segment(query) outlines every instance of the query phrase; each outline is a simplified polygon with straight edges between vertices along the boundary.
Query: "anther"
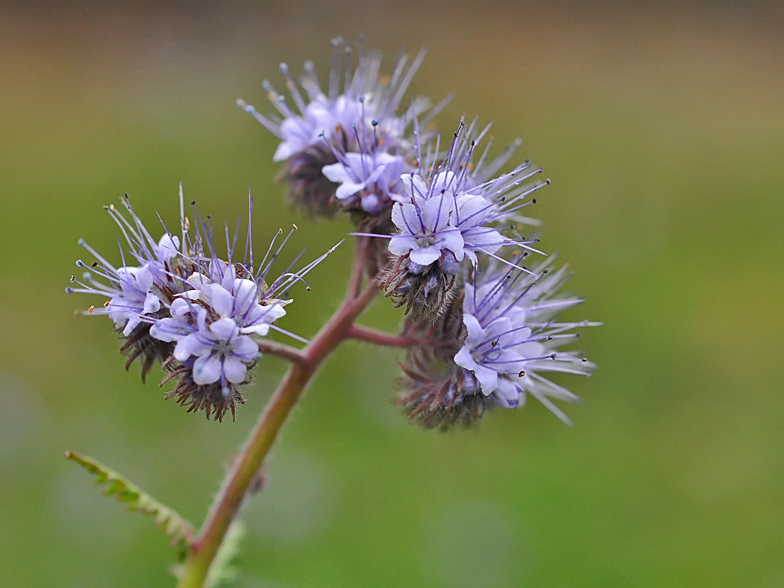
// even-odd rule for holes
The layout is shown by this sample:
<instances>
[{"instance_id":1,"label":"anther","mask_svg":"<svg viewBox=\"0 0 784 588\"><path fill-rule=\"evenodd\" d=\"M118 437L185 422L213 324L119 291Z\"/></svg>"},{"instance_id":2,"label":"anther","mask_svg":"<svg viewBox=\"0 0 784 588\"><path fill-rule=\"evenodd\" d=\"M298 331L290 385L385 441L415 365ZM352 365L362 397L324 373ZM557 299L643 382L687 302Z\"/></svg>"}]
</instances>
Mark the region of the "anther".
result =
<instances>
[{"instance_id":1,"label":"anther","mask_svg":"<svg viewBox=\"0 0 784 588\"><path fill-rule=\"evenodd\" d=\"M96 261L95 261L91 264L91 268L92 267L94 268L98 266L98 262Z\"/></svg>"},{"instance_id":2,"label":"anther","mask_svg":"<svg viewBox=\"0 0 784 588\"><path fill-rule=\"evenodd\" d=\"M110 302L109 300L108 300L104 302L103 306L106 308L109 306Z\"/></svg>"},{"instance_id":3,"label":"anther","mask_svg":"<svg viewBox=\"0 0 784 588\"><path fill-rule=\"evenodd\" d=\"M522 370L518 373L518 377L523 377L525 376L525 372L526 371Z\"/></svg>"},{"instance_id":4,"label":"anther","mask_svg":"<svg viewBox=\"0 0 784 588\"><path fill-rule=\"evenodd\" d=\"M552 353L550 356L551 359L554 360L555 360L557 355L556 353Z\"/></svg>"},{"instance_id":5,"label":"anther","mask_svg":"<svg viewBox=\"0 0 784 588\"><path fill-rule=\"evenodd\" d=\"M498 339L495 339L491 341L491 346L493 347L497 346L498 342Z\"/></svg>"},{"instance_id":6,"label":"anther","mask_svg":"<svg viewBox=\"0 0 784 588\"><path fill-rule=\"evenodd\" d=\"M537 203L537 199L535 198L533 199L532 200L532 204L536 204Z\"/></svg>"},{"instance_id":7,"label":"anther","mask_svg":"<svg viewBox=\"0 0 784 588\"><path fill-rule=\"evenodd\" d=\"M89 313L91 313L95 310L95 306L90 306L88 310Z\"/></svg>"}]
</instances>

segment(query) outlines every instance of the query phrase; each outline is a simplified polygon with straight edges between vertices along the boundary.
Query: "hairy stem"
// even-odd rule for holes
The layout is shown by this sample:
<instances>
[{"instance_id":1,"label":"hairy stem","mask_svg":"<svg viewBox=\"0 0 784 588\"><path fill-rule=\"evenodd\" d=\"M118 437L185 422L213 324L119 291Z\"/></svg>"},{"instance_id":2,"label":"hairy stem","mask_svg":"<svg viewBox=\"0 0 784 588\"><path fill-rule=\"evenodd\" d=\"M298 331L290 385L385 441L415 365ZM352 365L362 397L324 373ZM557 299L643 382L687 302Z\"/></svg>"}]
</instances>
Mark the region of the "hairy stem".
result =
<instances>
[{"instance_id":1,"label":"hairy stem","mask_svg":"<svg viewBox=\"0 0 784 588\"><path fill-rule=\"evenodd\" d=\"M240 454L227 474L210 510L206 520L196 539L192 544L183 566L178 588L201 588L214 558L232 521L236 515L249 486L273 444L286 419L310 380L326 357L348 338L354 321L373 299L377 292L376 287L371 283L365 290L355 296L352 287L340 307L307 347L294 358L292 365L251 432Z\"/></svg>"}]
</instances>

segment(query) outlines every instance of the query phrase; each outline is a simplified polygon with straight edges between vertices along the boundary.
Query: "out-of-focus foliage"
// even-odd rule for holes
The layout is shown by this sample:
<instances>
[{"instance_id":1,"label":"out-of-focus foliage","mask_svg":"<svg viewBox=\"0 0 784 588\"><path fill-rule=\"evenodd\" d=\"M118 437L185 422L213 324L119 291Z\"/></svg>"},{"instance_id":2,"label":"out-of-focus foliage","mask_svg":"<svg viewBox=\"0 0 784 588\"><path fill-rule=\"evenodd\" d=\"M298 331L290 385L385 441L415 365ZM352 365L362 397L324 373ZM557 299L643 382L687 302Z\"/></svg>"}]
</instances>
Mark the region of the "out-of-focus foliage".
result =
<instances>
[{"instance_id":1,"label":"out-of-focus foliage","mask_svg":"<svg viewBox=\"0 0 784 588\"><path fill-rule=\"evenodd\" d=\"M269 461L264 491L247 499L240 579L245 587L526 587L691 586L772 588L784 583L784 453L782 389L784 358L784 198L784 42L781 9L777 4L724 2L714 6L492 2L311 3L293 2L184 4L177 8L146 4L3 5L0 9L0 491L0 585L18 588L168 587L174 583L167 569L172 554L158 530L99 496L84 474L61 457L72 446L115 468L196 524L202 521L226 468L286 366L265 356L235 423L212 423L162 399L169 389L141 383L137 366L126 372L109 319L72 314L92 303L64 295L83 236L100 252L116 251L116 228L101 208L127 192L150 227L158 210L169 226L176 226L178 181L202 211L231 226L246 210L248 185L256 198L255 242L294 222L301 228L287 247L289 259L307 245L311 256L326 250L351 230L348 221L312 222L284 204L271 159L276 146L270 135L234 106L238 97L263 104L262 78L279 79L277 65L285 59L296 74L305 58L325 73L330 37L363 34L393 62L401 46L429 51L412 91L436 97L457 93L440 126L446 129L463 114L493 121L497 146L522 136L521 155L542 166L554 183L539 194L543 250L553 251L576 272L569 288L587 300L579 312L564 318L601 320L606 326L588 331L578 345L600 366L592 378L567 382L584 403L566 408L576 426L568 428L540 406L486 415L477 431L428 432L408 423L393 404L399 352L349 343L332 357L296 409ZM295 289L281 326L310 338L342 297L352 251L348 241L309 276L313 292ZM362 322L396 330L401 314L381 299Z\"/></svg>"}]
</instances>

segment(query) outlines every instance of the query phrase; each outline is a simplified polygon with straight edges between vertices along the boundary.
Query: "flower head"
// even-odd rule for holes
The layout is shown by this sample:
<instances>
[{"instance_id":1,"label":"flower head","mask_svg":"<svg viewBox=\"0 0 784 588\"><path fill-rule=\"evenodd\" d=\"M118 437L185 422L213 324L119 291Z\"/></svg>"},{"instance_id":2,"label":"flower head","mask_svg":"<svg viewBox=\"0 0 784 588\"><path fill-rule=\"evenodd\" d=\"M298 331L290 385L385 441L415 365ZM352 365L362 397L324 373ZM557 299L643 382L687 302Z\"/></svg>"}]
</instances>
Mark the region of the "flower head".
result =
<instances>
[{"instance_id":1,"label":"flower head","mask_svg":"<svg viewBox=\"0 0 784 588\"><path fill-rule=\"evenodd\" d=\"M377 166L370 170L357 166L345 154L370 152L369 145L373 145L373 152L384 152L393 156L411 143L409 135L414 112L423 113L429 109L429 100L417 98L409 107L400 109L409 87L424 57L424 50L412 60L401 54L390 77L380 74L381 56L375 52L365 53L361 40L356 48L341 38L332 41L332 53L328 87L325 91L319 82L312 61L305 62L305 73L297 83L285 63L280 65L293 105L267 81L262 83L277 114L262 115L252 106L239 99L237 104L281 140L273 157L274 161L285 162L282 176L288 180L291 198L310 212L329 215L340 207L353 206L358 199L365 210L376 210L379 205L370 195L369 185L385 176L389 182L396 181L402 170L392 177L392 168L373 174ZM445 101L428 113L423 122L428 123L443 106ZM322 174L323 167L338 164L346 169L332 167ZM361 190L367 194L357 196Z\"/></svg>"},{"instance_id":2,"label":"flower head","mask_svg":"<svg viewBox=\"0 0 784 588\"><path fill-rule=\"evenodd\" d=\"M389 296L416 312L436 318L444 309L443 302L450 300L448 293L431 287L422 300L422 293L431 285L455 283L453 278L466 263L477 266L479 254L500 259L495 253L503 246L514 246L539 253L531 245L537 242L516 232L517 224L536 224L518 213L520 209L537 202L529 196L548 183L530 180L542 171L526 161L507 174L491 177L508 159L516 144L509 148L491 163L485 164L487 148L475 166L473 161L476 144L484 137L489 127L476 134L476 121L468 127L461 121L451 146L443 156L439 155L437 142L434 152L422 161L421 152L417 147L417 164L413 171L401 177L403 196L396 196L391 219L398 231L390 237L389 250L399 260L386 271L383 284Z\"/></svg>"},{"instance_id":3,"label":"flower head","mask_svg":"<svg viewBox=\"0 0 784 588\"><path fill-rule=\"evenodd\" d=\"M252 238L249 225L244 258L235 261L236 236L232 239L226 230L226 241L230 244L225 261L218 257L211 224L193 213L198 220L196 237L191 241L188 257L194 271L185 279L188 289L169 306L170 315L160 319L151 327L151 334L158 339L176 344L171 355L178 364L173 367L172 375L178 377L178 383L168 398L176 396L178 402L194 410L205 409L208 419L212 410L219 421L228 409L234 416L236 403L244 401L240 386L249 382L247 372L261 356L257 342L274 330L299 338L274 324L287 313L283 307L292 301L278 297L285 295L294 283L305 282L304 277L332 252L334 248L296 272L286 272L268 284L269 276L275 260L296 228L292 230L279 246L276 242L283 232L276 235L258 269L254 266Z\"/></svg>"},{"instance_id":4,"label":"flower head","mask_svg":"<svg viewBox=\"0 0 784 588\"><path fill-rule=\"evenodd\" d=\"M121 246L122 265L116 268L85 243L97 260L81 281L72 279L79 285L66 290L100 295L109 298L102 309L90 308L90 314L107 314L126 340L121 350L129 357L127 367L137 357L143 357L143 379L156 361L160 361L170 372L164 383L176 377L177 385L171 395L191 410L204 409L209 419L212 412L219 421L228 409L234 414L236 403L244 401L239 387L249 381L248 371L261 356L257 342L274 330L299 338L276 326L275 322L286 314L284 306L292 301L285 298L291 286L304 280L305 275L326 257L332 250L297 271L287 271L268 283L273 264L294 230L278 244L282 231L278 231L258 269L254 264L251 226L249 221L244 256L236 260L237 234L232 237L226 229L227 260L218 257L211 221L200 217L194 209L195 235L190 233L190 222L184 215L181 193L181 238L167 233L156 242L135 214L127 199L123 201L131 215L130 221L111 207L107 208L126 236L128 251L138 265L128 265Z\"/></svg>"},{"instance_id":5,"label":"flower head","mask_svg":"<svg viewBox=\"0 0 784 588\"><path fill-rule=\"evenodd\" d=\"M565 267L550 273L551 257L536 267L532 274L495 263L484 264L466 284L442 320L430 328L429 337L436 337L429 347L440 349L440 356L426 355L420 349L411 352L408 364L409 377L406 383L411 393L402 401L411 415L430 424L449 424L480 415L489 406L512 408L524 405L528 394L532 395L566 423L571 421L550 399L577 402L575 395L541 374L549 372L563 372L590 375L594 365L574 351L561 351L558 347L579 336L575 328L598 325L586 321L579 323L559 322L556 317L561 311L581 303L581 299L557 294L568 278ZM433 365L441 365L441 377L432 377Z\"/></svg>"}]
</instances>

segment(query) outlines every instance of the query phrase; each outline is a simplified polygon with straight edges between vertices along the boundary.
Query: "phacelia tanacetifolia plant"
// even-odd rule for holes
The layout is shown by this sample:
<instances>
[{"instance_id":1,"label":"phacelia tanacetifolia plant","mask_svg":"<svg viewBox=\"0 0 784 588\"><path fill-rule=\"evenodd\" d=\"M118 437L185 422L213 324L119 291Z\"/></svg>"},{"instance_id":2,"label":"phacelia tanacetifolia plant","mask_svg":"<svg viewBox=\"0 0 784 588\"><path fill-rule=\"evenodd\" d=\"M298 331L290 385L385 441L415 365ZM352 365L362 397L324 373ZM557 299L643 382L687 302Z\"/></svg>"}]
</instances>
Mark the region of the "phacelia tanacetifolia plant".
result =
<instances>
[{"instance_id":1,"label":"phacelia tanacetifolia plant","mask_svg":"<svg viewBox=\"0 0 784 588\"><path fill-rule=\"evenodd\" d=\"M274 112L263 113L239 99L238 105L281 141L274 154L291 201L312 216L346 215L354 225L355 255L343 302L310 341L283 328L287 313L296 311L298 294L310 287L304 278L345 240L336 234L335 247L305 262L299 254L290 266L278 270L277 258L295 230L274 234L258 252L253 242L251 197L246 232L214 229L212 219L186 207L181 186L178 224L172 232L159 217L153 230L143 223L126 194L119 207L105 207L121 233L119 252L108 256L79 241L94 259L76 262L82 273L66 291L97 297L85 314L109 316L118 335L127 370L138 360L143 382L158 364L167 398L222 422L228 412L234 421L254 372L270 353L292 364L231 466L200 530L95 460L68 451L67 456L85 467L131 508L151 515L180 548L180 562L174 569L181 588L213 586L230 575L227 566L241 534L237 517L243 498L259 485L259 471L288 415L326 357L347 339L403 349L398 402L407 418L428 428L473 425L487 410L520 408L534 397L566 424L572 423L554 401L575 402L579 399L560 383L560 374L590 375L595 365L569 347L584 328L600 323L562 319L562 314L583 301L562 291L570 274L543 253L533 230L540 222L522 213L536 203L535 194L550 182L541 178L542 169L526 160L503 171L520 145L519 139L493 157L489 127L462 120L449 122L451 139L443 141L434 126L450 96L433 106L427 98L410 96L410 86L425 53L411 59L402 53L386 73L380 55L338 38L333 44L327 87L320 85L314 64L306 62L303 76L295 80L287 65L280 65L289 98L264 81ZM386 333L356 324L358 318L380 292L405 313L400 333Z\"/></svg>"}]
</instances>

